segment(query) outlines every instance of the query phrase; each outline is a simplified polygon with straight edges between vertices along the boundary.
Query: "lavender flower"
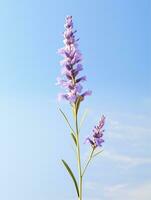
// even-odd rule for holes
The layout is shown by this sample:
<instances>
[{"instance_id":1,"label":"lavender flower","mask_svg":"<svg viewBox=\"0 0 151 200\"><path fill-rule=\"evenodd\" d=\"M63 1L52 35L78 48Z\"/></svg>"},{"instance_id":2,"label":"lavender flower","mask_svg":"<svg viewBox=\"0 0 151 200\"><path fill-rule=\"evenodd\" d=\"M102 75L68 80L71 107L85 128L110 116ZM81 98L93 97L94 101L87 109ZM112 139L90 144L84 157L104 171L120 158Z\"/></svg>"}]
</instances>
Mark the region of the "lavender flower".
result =
<instances>
[{"instance_id":1,"label":"lavender flower","mask_svg":"<svg viewBox=\"0 0 151 200\"><path fill-rule=\"evenodd\" d=\"M86 142L90 143L93 148L95 148L99 146L100 147L101 147L103 142L105 141L102 139L104 130L102 130L103 127L105 123L105 116L103 115L100 120L98 126L95 126L93 130L93 139L92 139L88 137L86 140Z\"/></svg>"},{"instance_id":2,"label":"lavender flower","mask_svg":"<svg viewBox=\"0 0 151 200\"><path fill-rule=\"evenodd\" d=\"M64 40L63 41L65 45L64 47L58 50L58 53L64 57L64 58L60 63L60 64L62 67L62 76L64 76L64 79L60 78L57 79L57 85L59 85L64 88L65 88L66 92L65 94L59 94L58 99L58 100L65 99L69 101L71 103L75 103L80 96L80 100L83 100L85 96L90 95L91 95L91 91L88 91L82 92L83 86L82 88L81 82L86 81L86 77L85 76L79 77L78 78L79 72L83 70L83 67L81 63L82 59L82 55L78 49L78 46L77 41L80 39L75 39L75 35L76 31L73 30L73 25L72 16L68 16L66 17L65 26L64 24L65 30L63 34L64 38Z\"/></svg>"}]
</instances>

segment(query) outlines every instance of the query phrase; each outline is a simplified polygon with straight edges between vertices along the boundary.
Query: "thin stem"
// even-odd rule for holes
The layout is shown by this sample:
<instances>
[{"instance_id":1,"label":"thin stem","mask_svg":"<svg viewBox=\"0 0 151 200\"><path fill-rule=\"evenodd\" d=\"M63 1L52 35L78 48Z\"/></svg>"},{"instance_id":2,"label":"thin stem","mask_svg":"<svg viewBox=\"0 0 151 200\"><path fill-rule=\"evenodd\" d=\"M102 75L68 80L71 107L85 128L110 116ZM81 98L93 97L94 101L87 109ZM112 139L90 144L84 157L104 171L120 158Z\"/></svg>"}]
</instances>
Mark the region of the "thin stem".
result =
<instances>
[{"instance_id":1,"label":"thin stem","mask_svg":"<svg viewBox=\"0 0 151 200\"><path fill-rule=\"evenodd\" d=\"M88 160L82 173L82 177L83 177L89 164L90 164L91 159L92 161L93 155L95 148L93 148L90 155Z\"/></svg>"},{"instance_id":2,"label":"thin stem","mask_svg":"<svg viewBox=\"0 0 151 200\"><path fill-rule=\"evenodd\" d=\"M76 135L77 139L76 137L77 141L77 156L78 168L79 182L79 200L82 200L82 175L81 160L80 145L79 139L79 135L78 120L78 114L76 110L76 105L75 108L75 121L76 131Z\"/></svg>"}]
</instances>

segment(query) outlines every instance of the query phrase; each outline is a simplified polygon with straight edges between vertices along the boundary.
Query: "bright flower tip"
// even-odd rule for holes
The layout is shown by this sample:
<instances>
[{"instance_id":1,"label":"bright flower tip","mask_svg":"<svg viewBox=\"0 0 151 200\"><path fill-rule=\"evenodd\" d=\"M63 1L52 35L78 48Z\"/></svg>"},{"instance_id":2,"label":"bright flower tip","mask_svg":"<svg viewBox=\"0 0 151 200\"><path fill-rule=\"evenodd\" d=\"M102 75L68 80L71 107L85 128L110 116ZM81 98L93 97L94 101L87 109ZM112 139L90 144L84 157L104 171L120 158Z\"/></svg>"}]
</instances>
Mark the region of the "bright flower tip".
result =
<instances>
[{"instance_id":1,"label":"bright flower tip","mask_svg":"<svg viewBox=\"0 0 151 200\"><path fill-rule=\"evenodd\" d=\"M94 143L89 137L88 137L87 137L84 143L90 143L93 147Z\"/></svg>"},{"instance_id":2,"label":"bright flower tip","mask_svg":"<svg viewBox=\"0 0 151 200\"><path fill-rule=\"evenodd\" d=\"M89 96L92 94L92 91L89 90L85 92L81 95L82 97Z\"/></svg>"},{"instance_id":3,"label":"bright flower tip","mask_svg":"<svg viewBox=\"0 0 151 200\"><path fill-rule=\"evenodd\" d=\"M59 102L64 99L67 99L67 96L64 94L61 93L57 95L59 96L57 97L58 101Z\"/></svg>"}]
</instances>

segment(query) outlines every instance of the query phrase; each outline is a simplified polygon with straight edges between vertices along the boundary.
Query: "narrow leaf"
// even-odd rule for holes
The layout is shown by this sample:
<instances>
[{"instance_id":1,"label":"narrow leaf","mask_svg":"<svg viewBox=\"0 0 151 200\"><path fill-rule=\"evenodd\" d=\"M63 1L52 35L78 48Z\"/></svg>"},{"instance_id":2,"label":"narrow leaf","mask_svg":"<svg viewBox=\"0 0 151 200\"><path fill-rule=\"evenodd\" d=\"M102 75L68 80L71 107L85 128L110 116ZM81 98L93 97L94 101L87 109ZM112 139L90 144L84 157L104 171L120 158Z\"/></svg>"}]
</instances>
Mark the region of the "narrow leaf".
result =
<instances>
[{"instance_id":1,"label":"narrow leaf","mask_svg":"<svg viewBox=\"0 0 151 200\"><path fill-rule=\"evenodd\" d=\"M77 140L75 135L73 134L75 133L71 133L72 138L76 146L77 146Z\"/></svg>"},{"instance_id":2,"label":"narrow leaf","mask_svg":"<svg viewBox=\"0 0 151 200\"><path fill-rule=\"evenodd\" d=\"M94 157L98 155L104 151L102 150L98 152L93 155L93 157Z\"/></svg>"},{"instance_id":3,"label":"narrow leaf","mask_svg":"<svg viewBox=\"0 0 151 200\"><path fill-rule=\"evenodd\" d=\"M66 116L63 111L59 108L59 110L63 116L66 122L73 133L74 133L74 131L69 122Z\"/></svg>"},{"instance_id":4,"label":"narrow leaf","mask_svg":"<svg viewBox=\"0 0 151 200\"><path fill-rule=\"evenodd\" d=\"M80 122L80 130L88 114L88 109L86 109L83 114Z\"/></svg>"},{"instance_id":5,"label":"narrow leaf","mask_svg":"<svg viewBox=\"0 0 151 200\"><path fill-rule=\"evenodd\" d=\"M76 102L76 114L77 114L80 106L81 100L82 102L82 98L83 97L79 96Z\"/></svg>"},{"instance_id":6,"label":"narrow leaf","mask_svg":"<svg viewBox=\"0 0 151 200\"><path fill-rule=\"evenodd\" d=\"M74 175L72 171L68 165L63 159L62 161L65 167L72 179L74 183L78 197L79 197L79 190L77 182Z\"/></svg>"}]
</instances>

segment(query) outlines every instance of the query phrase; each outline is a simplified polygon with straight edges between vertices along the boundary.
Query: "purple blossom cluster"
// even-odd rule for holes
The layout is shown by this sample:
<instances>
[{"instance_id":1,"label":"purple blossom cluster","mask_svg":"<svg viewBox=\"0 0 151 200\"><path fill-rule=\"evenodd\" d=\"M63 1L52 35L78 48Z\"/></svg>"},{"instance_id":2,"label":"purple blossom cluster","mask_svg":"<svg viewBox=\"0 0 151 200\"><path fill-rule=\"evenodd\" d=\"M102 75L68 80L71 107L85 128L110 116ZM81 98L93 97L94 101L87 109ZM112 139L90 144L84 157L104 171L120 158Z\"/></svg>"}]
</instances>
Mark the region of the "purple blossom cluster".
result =
<instances>
[{"instance_id":1,"label":"purple blossom cluster","mask_svg":"<svg viewBox=\"0 0 151 200\"><path fill-rule=\"evenodd\" d=\"M82 55L78 49L78 45L77 43L79 39L75 39L75 35L76 31L73 30L73 25L72 16L68 16L66 17L65 26L64 24L65 30L63 34L64 38L63 42L65 46L62 48L58 50L58 53L63 56L63 60L59 63L62 67L62 71L61 73L64 78L57 77L57 85L59 85L64 88L65 88L66 92L63 94L59 94L58 96L58 100L65 99L69 101L71 103L75 103L79 97L82 101L86 95L91 95L91 91L87 90L89 91L82 92L83 87L81 83L86 80L86 76L80 76L79 78L79 72L83 70L83 67L81 63L82 59Z\"/></svg>"},{"instance_id":2,"label":"purple blossom cluster","mask_svg":"<svg viewBox=\"0 0 151 200\"><path fill-rule=\"evenodd\" d=\"M102 128L104 127L105 121L105 116L103 115L100 120L98 125L94 127L93 132L93 137L92 139L88 137L86 140L86 142L90 143L93 148L95 148L99 146L100 147L101 147L103 142L105 141L102 139L104 130Z\"/></svg>"}]
</instances>

